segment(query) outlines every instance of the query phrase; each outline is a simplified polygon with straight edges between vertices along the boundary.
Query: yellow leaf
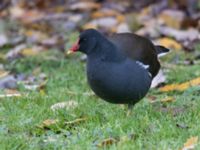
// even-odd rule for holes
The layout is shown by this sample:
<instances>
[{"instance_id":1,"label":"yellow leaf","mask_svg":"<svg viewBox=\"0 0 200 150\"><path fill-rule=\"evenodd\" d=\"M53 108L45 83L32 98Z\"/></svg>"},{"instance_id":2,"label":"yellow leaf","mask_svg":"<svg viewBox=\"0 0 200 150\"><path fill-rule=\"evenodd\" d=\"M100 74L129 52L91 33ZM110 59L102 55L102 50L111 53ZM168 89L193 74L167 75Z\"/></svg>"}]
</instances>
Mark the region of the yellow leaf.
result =
<instances>
[{"instance_id":1,"label":"yellow leaf","mask_svg":"<svg viewBox=\"0 0 200 150\"><path fill-rule=\"evenodd\" d=\"M184 13L182 11L170 10L166 10L162 12L158 17L158 19L162 21L168 26L176 29L180 29L181 28L184 17Z\"/></svg>"},{"instance_id":2,"label":"yellow leaf","mask_svg":"<svg viewBox=\"0 0 200 150\"><path fill-rule=\"evenodd\" d=\"M20 55L21 54L24 56L35 56L36 55L44 49L42 47L38 47L36 46L31 48L26 48L20 51Z\"/></svg>"},{"instance_id":3,"label":"yellow leaf","mask_svg":"<svg viewBox=\"0 0 200 150\"><path fill-rule=\"evenodd\" d=\"M107 138L109 139L105 139L98 144L97 145L98 147L102 147L109 146L117 142L117 140L113 138Z\"/></svg>"},{"instance_id":4,"label":"yellow leaf","mask_svg":"<svg viewBox=\"0 0 200 150\"><path fill-rule=\"evenodd\" d=\"M158 44L168 48L171 49L179 50L183 48L182 47L181 44L180 44L174 40L172 39L168 38L164 37L166 38L161 38L156 41L157 44L158 42Z\"/></svg>"},{"instance_id":5,"label":"yellow leaf","mask_svg":"<svg viewBox=\"0 0 200 150\"><path fill-rule=\"evenodd\" d=\"M148 6L142 9L142 11L138 14L141 16L149 16L147 15L151 14L152 9L151 6Z\"/></svg>"},{"instance_id":6,"label":"yellow leaf","mask_svg":"<svg viewBox=\"0 0 200 150\"><path fill-rule=\"evenodd\" d=\"M194 137L192 137L188 139L187 140L184 144L184 147L180 150L190 150L194 149L197 144L198 140L198 136Z\"/></svg>"},{"instance_id":7,"label":"yellow leaf","mask_svg":"<svg viewBox=\"0 0 200 150\"><path fill-rule=\"evenodd\" d=\"M117 15L116 18L119 23L125 22L125 17L122 15Z\"/></svg>"},{"instance_id":8,"label":"yellow leaf","mask_svg":"<svg viewBox=\"0 0 200 150\"><path fill-rule=\"evenodd\" d=\"M46 119L48 120L44 120L42 124L44 128L45 127L48 127L57 123L58 123L58 119L54 120L55 119Z\"/></svg>"},{"instance_id":9,"label":"yellow leaf","mask_svg":"<svg viewBox=\"0 0 200 150\"><path fill-rule=\"evenodd\" d=\"M175 98L173 97L167 97L163 99L160 101L165 103L166 102L171 102L175 101Z\"/></svg>"},{"instance_id":10,"label":"yellow leaf","mask_svg":"<svg viewBox=\"0 0 200 150\"><path fill-rule=\"evenodd\" d=\"M89 29L93 28L91 29L97 29L98 28L97 25L89 23L88 23L84 25L83 28L84 30Z\"/></svg>"},{"instance_id":11,"label":"yellow leaf","mask_svg":"<svg viewBox=\"0 0 200 150\"><path fill-rule=\"evenodd\" d=\"M43 40L48 39L48 35L42 32L34 30L25 30L24 29L23 34L36 40L40 42Z\"/></svg>"},{"instance_id":12,"label":"yellow leaf","mask_svg":"<svg viewBox=\"0 0 200 150\"><path fill-rule=\"evenodd\" d=\"M104 10L96 11L92 14L92 18L97 19L97 18L108 17L114 17L120 15L120 13L114 10L108 9Z\"/></svg>"},{"instance_id":13,"label":"yellow leaf","mask_svg":"<svg viewBox=\"0 0 200 150\"><path fill-rule=\"evenodd\" d=\"M160 88L160 91L164 92L175 91L183 91L191 87L195 86L200 85L200 77L196 78L192 80L179 84L175 84L167 85L165 86Z\"/></svg>"}]
</instances>

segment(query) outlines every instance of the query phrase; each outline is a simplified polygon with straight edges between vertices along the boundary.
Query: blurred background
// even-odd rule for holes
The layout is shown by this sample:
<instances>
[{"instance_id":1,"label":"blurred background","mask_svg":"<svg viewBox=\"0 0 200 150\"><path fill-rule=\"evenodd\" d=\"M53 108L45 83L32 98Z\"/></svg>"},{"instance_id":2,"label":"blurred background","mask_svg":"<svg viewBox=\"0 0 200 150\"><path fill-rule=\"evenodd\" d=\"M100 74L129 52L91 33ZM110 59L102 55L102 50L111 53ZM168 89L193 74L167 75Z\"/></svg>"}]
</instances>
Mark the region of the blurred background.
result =
<instances>
[{"instance_id":1,"label":"blurred background","mask_svg":"<svg viewBox=\"0 0 200 150\"><path fill-rule=\"evenodd\" d=\"M133 32L151 39L155 43L166 46L167 48L184 51L189 53L194 52L193 59L199 59L200 55L198 51L199 47L198 45L200 38L200 2L196 0L125 0L127 1L111 0L50 0L46 1L42 0L2 0L0 3L0 49L1 71L1 77L10 77L6 80L1 78L0 84L0 88L15 88L17 80L25 80L23 75L16 76L17 65L16 60L26 57L35 56L47 51L57 51L64 56L78 35L80 31L90 28L95 28L106 34L125 32ZM190 60L185 63L193 63L193 60ZM11 76L7 76L11 74L10 71L14 74ZM54 59L60 60L59 57ZM56 57L53 53L52 56Z\"/></svg>"},{"instance_id":2,"label":"blurred background","mask_svg":"<svg viewBox=\"0 0 200 150\"><path fill-rule=\"evenodd\" d=\"M183 150L200 147L199 138L200 94L200 0L76 0L0 0L0 149L97 149L101 148L120 149L179 149ZM68 56L66 52L76 40L80 32L89 28L95 28L106 35L123 32L130 32L147 37L155 43L169 48L171 52L164 57L160 58L162 69L152 88L145 98L135 106L133 116L126 117L125 109L115 105L109 104L97 98L88 86L85 71L85 56L79 53Z\"/></svg>"}]
</instances>

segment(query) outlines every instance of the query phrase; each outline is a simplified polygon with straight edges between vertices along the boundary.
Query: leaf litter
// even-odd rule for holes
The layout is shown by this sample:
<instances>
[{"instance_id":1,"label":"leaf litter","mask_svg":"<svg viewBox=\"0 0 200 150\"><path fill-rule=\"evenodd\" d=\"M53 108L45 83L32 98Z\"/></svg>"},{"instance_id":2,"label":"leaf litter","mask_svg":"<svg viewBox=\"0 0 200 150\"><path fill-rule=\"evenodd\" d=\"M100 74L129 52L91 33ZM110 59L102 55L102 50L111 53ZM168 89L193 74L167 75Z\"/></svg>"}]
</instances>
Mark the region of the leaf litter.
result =
<instances>
[{"instance_id":1,"label":"leaf litter","mask_svg":"<svg viewBox=\"0 0 200 150\"><path fill-rule=\"evenodd\" d=\"M108 1L102 3L100 2L83 1L72 3L64 3L60 1L58 6L56 2L42 1L36 3L28 1L21 1L19 5L11 3L8 7L9 13L1 12L0 16L5 16L11 19L12 22L17 22L21 23L17 27L23 30L14 30L14 27L9 27L2 30L7 32L0 33L0 47L10 46L10 47L6 54L0 54L5 59L11 61L25 57L36 56L42 52L53 48L64 52L66 48L65 42L70 46L70 42L68 37L66 37L70 32L90 28L95 28L100 30L109 34L113 32L135 32L146 37L153 38L156 43L166 46L168 48L181 51L189 49L194 51L196 50L193 45L199 42L200 38L200 34L197 26L199 26L198 15L195 11L191 12L187 10L190 15L186 16L182 10L178 9L171 9L165 1L149 5L145 4L141 7L140 2L135 2L134 5L123 1L116 2ZM47 77L43 78L36 74L26 76L21 73L20 75L6 70L3 70L0 74L0 87L5 90L12 88L13 92L4 92L9 96L22 95L17 91L19 81L28 90L34 90L43 91L47 83ZM200 83L198 78L179 84L165 85L167 86L160 87L162 84L167 82L164 73L155 81L157 82L153 84L153 88L161 87L158 89L163 92L174 91L183 91L193 86L198 86ZM50 107L53 111L61 109L75 109L79 105L74 101L56 103ZM171 112L176 115L185 111L185 108L169 108L161 107L159 111L166 112ZM120 140L117 138L108 138L103 140L98 144L102 147L114 144ZM73 126L86 121L88 119L83 117L70 121L65 121L65 125ZM43 122L43 125L47 127L59 123L58 119L50 119ZM175 98L170 96L160 100L161 103L175 102ZM95 94L90 92L80 93L72 92L68 94L75 95L80 94L88 96L94 95ZM173 1L171 5L175 8L179 8L179 4ZM188 143L197 143L196 137L191 140ZM158 97L151 97L152 101L157 101ZM131 8L139 9L141 11L135 11ZM184 126L179 124L178 127L185 128ZM185 143L184 148L188 145L194 145ZM187 5L185 9L189 9L191 7ZM134 13L133 17L128 17L133 13ZM15 34L11 34L7 31L11 31ZM19 78L15 76L24 76ZM5 93L2 97L6 95Z\"/></svg>"}]
</instances>

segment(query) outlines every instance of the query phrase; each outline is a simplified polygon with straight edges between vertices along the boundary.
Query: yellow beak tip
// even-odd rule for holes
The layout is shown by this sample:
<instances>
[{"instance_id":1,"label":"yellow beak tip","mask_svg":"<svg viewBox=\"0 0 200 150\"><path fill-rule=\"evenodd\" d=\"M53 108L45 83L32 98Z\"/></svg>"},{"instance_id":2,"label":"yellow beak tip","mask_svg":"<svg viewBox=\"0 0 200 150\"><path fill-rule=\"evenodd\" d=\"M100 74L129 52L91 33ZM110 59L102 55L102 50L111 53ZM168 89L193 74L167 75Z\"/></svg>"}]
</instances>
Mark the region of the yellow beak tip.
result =
<instances>
[{"instance_id":1,"label":"yellow beak tip","mask_svg":"<svg viewBox=\"0 0 200 150\"><path fill-rule=\"evenodd\" d=\"M68 50L67 53L67 55L69 55L73 53L71 50Z\"/></svg>"}]
</instances>

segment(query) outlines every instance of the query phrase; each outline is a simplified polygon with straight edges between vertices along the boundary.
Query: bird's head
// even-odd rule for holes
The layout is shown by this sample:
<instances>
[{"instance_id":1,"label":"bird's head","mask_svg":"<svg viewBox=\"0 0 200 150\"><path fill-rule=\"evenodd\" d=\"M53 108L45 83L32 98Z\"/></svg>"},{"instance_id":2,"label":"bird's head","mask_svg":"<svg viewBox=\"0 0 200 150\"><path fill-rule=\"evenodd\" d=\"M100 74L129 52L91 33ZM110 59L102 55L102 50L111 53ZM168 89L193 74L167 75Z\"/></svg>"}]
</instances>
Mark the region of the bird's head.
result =
<instances>
[{"instance_id":1,"label":"bird's head","mask_svg":"<svg viewBox=\"0 0 200 150\"><path fill-rule=\"evenodd\" d=\"M84 53L87 54L91 53L93 49L94 49L97 44L97 40L100 36L101 38L101 32L100 34L97 30L93 29L88 29L84 31L80 34L80 35L78 39L74 44L68 51L68 53L71 53L79 51Z\"/></svg>"}]
</instances>

